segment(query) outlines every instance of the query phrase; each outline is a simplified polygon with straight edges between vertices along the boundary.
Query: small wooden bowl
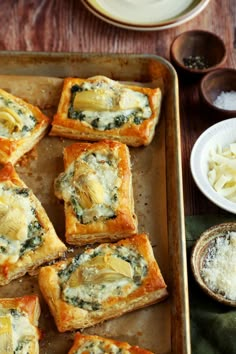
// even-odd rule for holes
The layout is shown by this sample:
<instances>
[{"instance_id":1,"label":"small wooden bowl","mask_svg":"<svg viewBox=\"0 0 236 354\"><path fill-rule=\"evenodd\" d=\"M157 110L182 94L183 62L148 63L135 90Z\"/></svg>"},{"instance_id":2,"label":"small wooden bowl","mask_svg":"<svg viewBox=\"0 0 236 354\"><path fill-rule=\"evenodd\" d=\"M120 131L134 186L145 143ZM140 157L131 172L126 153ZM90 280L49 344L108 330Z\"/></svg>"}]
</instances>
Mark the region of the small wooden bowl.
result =
<instances>
[{"instance_id":1,"label":"small wooden bowl","mask_svg":"<svg viewBox=\"0 0 236 354\"><path fill-rule=\"evenodd\" d=\"M232 231L236 232L236 222L231 222L227 223L223 223L212 227L203 232L193 248L191 256L191 266L194 277L197 282L206 294L215 300L223 304L230 306L236 307L236 300L229 299L217 292L215 292L209 288L207 284L205 283L201 273L207 253L211 247L213 247L216 238L220 237L224 237L228 232ZM225 261L227 262L227 258Z\"/></svg>"},{"instance_id":2,"label":"small wooden bowl","mask_svg":"<svg viewBox=\"0 0 236 354\"><path fill-rule=\"evenodd\" d=\"M236 70L229 68L222 68L213 71L209 73L201 80L200 89L200 93L204 102L205 102L207 106L213 109L217 112L226 117L236 117L236 110L231 110L220 108L214 105L214 102L218 96L222 91L227 92L232 91L236 91Z\"/></svg>"},{"instance_id":3,"label":"small wooden bowl","mask_svg":"<svg viewBox=\"0 0 236 354\"><path fill-rule=\"evenodd\" d=\"M201 30L192 30L190 31L184 32L177 37L175 39L172 43L170 49L170 56L173 63L176 66L186 73L197 74L205 74L221 66L225 62L226 58L226 48L224 43L220 37L213 33L207 31ZM184 58L188 58L191 56L197 56L204 57L206 63L208 63L209 67L202 69L198 69L190 68L184 64Z\"/></svg>"}]
</instances>

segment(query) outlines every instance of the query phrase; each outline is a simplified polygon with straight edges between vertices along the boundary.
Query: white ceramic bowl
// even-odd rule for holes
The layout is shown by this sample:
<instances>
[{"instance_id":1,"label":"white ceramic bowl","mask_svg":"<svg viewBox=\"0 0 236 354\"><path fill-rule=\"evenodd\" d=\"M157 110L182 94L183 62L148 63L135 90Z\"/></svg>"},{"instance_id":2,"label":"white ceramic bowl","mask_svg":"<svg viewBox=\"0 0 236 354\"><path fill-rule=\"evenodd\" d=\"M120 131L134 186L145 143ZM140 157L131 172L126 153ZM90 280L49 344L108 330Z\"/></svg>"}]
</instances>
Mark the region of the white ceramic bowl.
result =
<instances>
[{"instance_id":1,"label":"white ceramic bowl","mask_svg":"<svg viewBox=\"0 0 236 354\"><path fill-rule=\"evenodd\" d=\"M219 144L223 147L227 146L232 143L236 143L236 118L230 118L222 121L212 126L202 133L195 143L192 150L190 160L190 166L192 175L195 182L198 187L205 196L211 201L219 207L229 212L236 214L236 203L233 202L225 198L215 191L211 185L208 179L207 172L208 174L208 169L209 153L212 148L215 149Z\"/></svg>"},{"instance_id":2,"label":"white ceramic bowl","mask_svg":"<svg viewBox=\"0 0 236 354\"><path fill-rule=\"evenodd\" d=\"M81 0L85 7L92 13L99 18L110 24L123 28L128 29L146 31L161 30L174 27L184 23L190 20L199 14L208 4L211 0L166 0L162 1L158 0L118 0L109 1L105 0Z\"/></svg>"}]
</instances>

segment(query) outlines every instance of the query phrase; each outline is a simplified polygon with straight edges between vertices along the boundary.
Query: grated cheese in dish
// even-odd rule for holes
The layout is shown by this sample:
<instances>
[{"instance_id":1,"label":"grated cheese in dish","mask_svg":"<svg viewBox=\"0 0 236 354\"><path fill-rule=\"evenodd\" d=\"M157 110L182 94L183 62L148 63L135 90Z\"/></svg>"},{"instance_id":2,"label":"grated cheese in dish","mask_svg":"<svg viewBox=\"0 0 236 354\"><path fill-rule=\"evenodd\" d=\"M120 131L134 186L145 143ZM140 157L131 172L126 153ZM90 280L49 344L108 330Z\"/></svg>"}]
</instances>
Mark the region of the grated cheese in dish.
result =
<instances>
[{"instance_id":1,"label":"grated cheese in dish","mask_svg":"<svg viewBox=\"0 0 236 354\"><path fill-rule=\"evenodd\" d=\"M209 249L201 271L201 275L204 281L211 290L222 295L226 298L232 300L236 300L236 232L231 231L227 233L216 238L214 245Z\"/></svg>"}]
</instances>

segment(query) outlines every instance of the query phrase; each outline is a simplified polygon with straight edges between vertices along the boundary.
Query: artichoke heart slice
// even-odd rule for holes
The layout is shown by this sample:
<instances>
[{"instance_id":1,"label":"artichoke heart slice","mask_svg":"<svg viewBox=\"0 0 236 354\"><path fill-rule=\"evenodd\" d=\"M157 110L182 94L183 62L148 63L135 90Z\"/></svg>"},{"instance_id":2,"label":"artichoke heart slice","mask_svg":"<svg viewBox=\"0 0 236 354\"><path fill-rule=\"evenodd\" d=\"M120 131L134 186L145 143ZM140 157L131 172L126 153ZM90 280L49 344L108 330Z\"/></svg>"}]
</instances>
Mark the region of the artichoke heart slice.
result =
<instances>
[{"instance_id":1,"label":"artichoke heart slice","mask_svg":"<svg viewBox=\"0 0 236 354\"><path fill-rule=\"evenodd\" d=\"M129 262L117 257L113 256L109 256L105 255L106 256L98 256L80 266L72 275L69 280L68 285L72 287L75 287L81 284L91 283L115 282L113 281L120 280L123 278L127 278L132 279L133 277L133 270Z\"/></svg>"},{"instance_id":2,"label":"artichoke heart slice","mask_svg":"<svg viewBox=\"0 0 236 354\"><path fill-rule=\"evenodd\" d=\"M9 206L0 200L0 219L8 212L9 208Z\"/></svg>"},{"instance_id":3,"label":"artichoke heart slice","mask_svg":"<svg viewBox=\"0 0 236 354\"><path fill-rule=\"evenodd\" d=\"M88 110L89 111L117 111L133 109L143 109L143 98L147 97L144 94L125 88L113 90L111 89L99 89L93 90L83 91L76 93L73 104L75 110L80 111Z\"/></svg>"},{"instance_id":4,"label":"artichoke heart slice","mask_svg":"<svg viewBox=\"0 0 236 354\"><path fill-rule=\"evenodd\" d=\"M13 339L12 328L11 317L10 315L6 315L4 316L0 316L0 353L7 353L12 354L14 353L13 346Z\"/></svg>"},{"instance_id":5,"label":"artichoke heart slice","mask_svg":"<svg viewBox=\"0 0 236 354\"><path fill-rule=\"evenodd\" d=\"M28 230L26 219L25 215L21 209L17 207L12 207L14 208L8 208L7 212L1 214L0 219L0 234L6 236L11 239L14 240L18 240L22 241L26 239Z\"/></svg>"},{"instance_id":6,"label":"artichoke heart slice","mask_svg":"<svg viewBox=\"0 0 236 354\"><path fill-rule=\"evenodd\" d=\"M109 268L118 273L126 277L132 278L133 276L133 270L130 263L120 258L110 255L105 255L104 258L105 262Z\"/></svg>"},{"instance_id":7,"label":"artichoke heart slice","mask_svg":"<svg viewBox=\"0 0 236 354\"><path fill-rule=\"evenodd\" d=\"M21 130L23 126L23 122L15 111L7 107L0 107L0 123L4 125L10 132L19 131Z\"/></svg>"},{"instance_id":8,"label":"artichoke heart slice","mask_svg":"<svg viewBox=\"0 0 236 354\"><path fill-rule=\"evenodd\" d=\"M75 163L75 170L73 178L74 182L75 181L82 175L91 174L95 174L95 172L89 165L89 164L82 160L76 160Z\"/></svg>"},{"instance_id":9,"label":"artichoke heart slice","mask_svg":"<svg viewBox=\"0 0 236 354\"><path fill-rule=\"evenodd\" d=\"M85 111L83 110L94 111L108 111L113 110L113 106L114 106L113 102L115 98L115 93L111 90L97 89L95 90L91 90L83 91L76 93L73 103L73 106L75 110L80 110Z\"/></svg>"},{"instance_id":10,"label":"artichoke heart slice","mask_svg":"<svg viewBox=\"0 0 236 354\"><path fill-rule=\"evenodd\" d=\"M85 163L77 163L75 167L75 173L73 179L73 184L76 189L76 192L78 196L81 207L85 209L89 209L96 204L102 204L104 201L105 193L102 185L98 179L94 170L93 170Z\"/></svg>"}]
</instances>

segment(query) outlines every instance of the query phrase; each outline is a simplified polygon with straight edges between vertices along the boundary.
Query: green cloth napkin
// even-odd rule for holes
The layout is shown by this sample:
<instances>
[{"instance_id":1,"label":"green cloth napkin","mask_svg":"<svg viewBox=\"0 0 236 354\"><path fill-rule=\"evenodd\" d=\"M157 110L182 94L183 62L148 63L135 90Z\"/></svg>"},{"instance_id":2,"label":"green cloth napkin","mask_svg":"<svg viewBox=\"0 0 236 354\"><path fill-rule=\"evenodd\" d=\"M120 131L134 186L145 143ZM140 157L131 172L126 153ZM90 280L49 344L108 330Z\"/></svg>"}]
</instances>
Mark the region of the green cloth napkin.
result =
<instances>
[{"instance_id":1,"label":"green cloth napkin","mask_svg":"<svg viewBox=\"0 0 236 354\"><path fill-rule=\"evenodd\" d=\"M202 290L198 285L193 277L190 265L190 259L191 249L202 232L214 225L225 222L236 221L236 216L227 215L221 215L190 216L185 219L188 260L189 291L190 313L191 332L192 354L236 354L236 308L228 307L213 300L206 294Z\"/></svg>"}]
</instances>

